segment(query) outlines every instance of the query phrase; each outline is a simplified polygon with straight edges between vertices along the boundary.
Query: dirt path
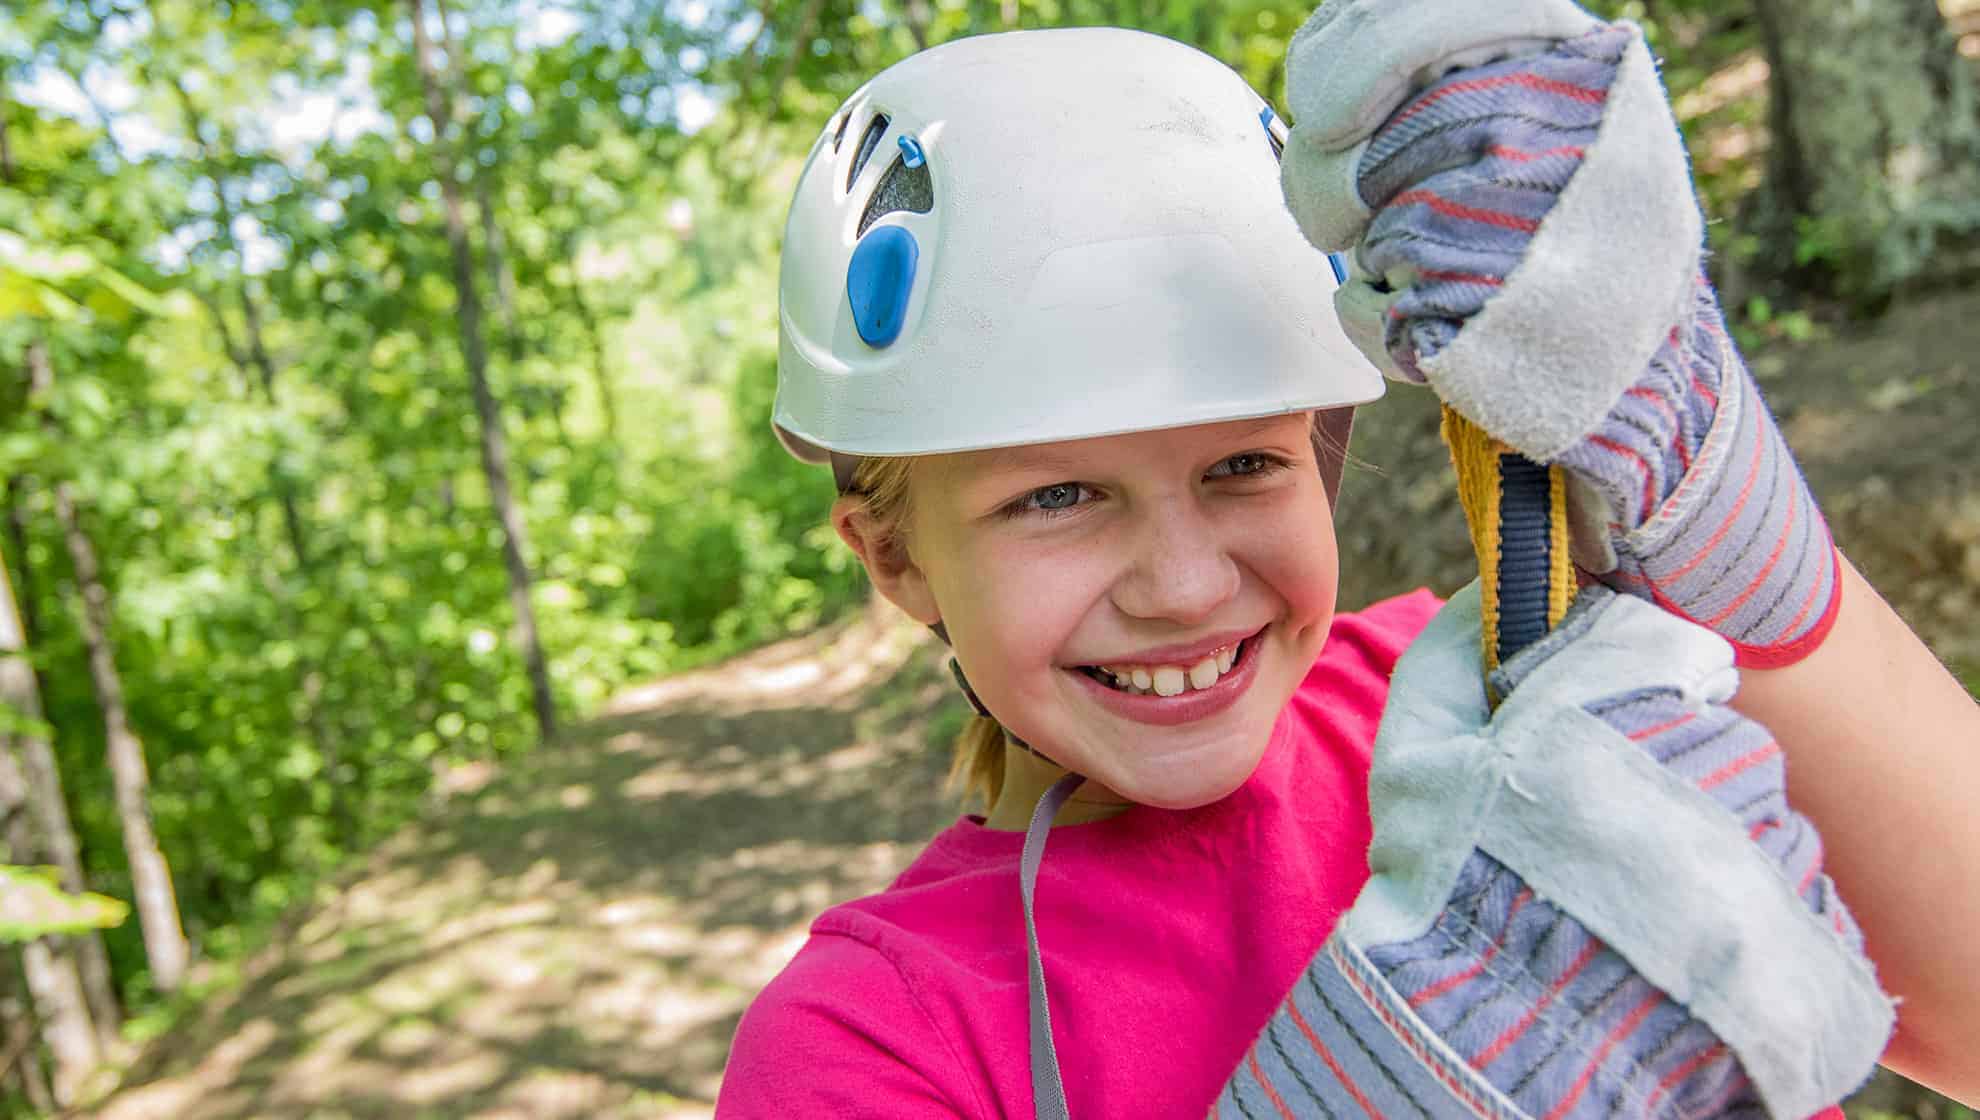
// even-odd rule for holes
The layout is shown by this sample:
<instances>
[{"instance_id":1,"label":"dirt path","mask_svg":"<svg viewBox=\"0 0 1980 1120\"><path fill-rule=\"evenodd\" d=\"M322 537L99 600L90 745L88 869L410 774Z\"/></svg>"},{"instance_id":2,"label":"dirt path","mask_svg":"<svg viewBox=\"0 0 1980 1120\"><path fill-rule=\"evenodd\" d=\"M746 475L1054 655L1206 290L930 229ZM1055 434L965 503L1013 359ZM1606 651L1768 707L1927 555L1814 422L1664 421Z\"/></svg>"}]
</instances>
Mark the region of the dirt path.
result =
<instances>
[{"instance_id":1,"label":"dirt path","mask_svg":"<svg viewBox=\"0 0 1980 1120\"><path fill-rule=\"evenodd\" d=\"M708 1115L734 1026L749 998L796 950L813 915L832 901L881 888L952 814L929 795L940 787L943 754L925 742L932 710L949 701L944 672L914 628L864 617L825 633L632 692L566 745L496 772L486 767L454 772L446 804L378 850L329 905L301 917L288 938L252 964L245 985L160 1045L98 1116L104 1120L213 1120L249 1117L684 1117Z\"/></svg>"},{"instance_id":2,"label":"dirt path","mask_svg":"<svg viewBox=\"0 0 1980 1120\"><path fill-rule=\"evenodd\" d=\"M958 705L935 651L917 629L878 615L635 691L563 746L494 770L455 771L447 802L372 855L329 904L297 915L289 936L250 965L244 986L155 1048L98 1116L110 1120L220 1120L224 1118L708 1116L735 1021L752 994L796 949L812 916L831 902L880 888L954 812L936 797ZM1835 524L1839 541L1944 655L1980 684L1980 376L1980 300L1963 294L1901 309L1874 327L1806 346L1772 348L1757 362L1764 385ZM1447 593L1473 568L1427 393L1399 391L1365 416L1341 517L1345 605L1426 584ZM1928 1114L1886 1083L1859 1100L1902 1115Z\"/></svg>"}]
</instances>

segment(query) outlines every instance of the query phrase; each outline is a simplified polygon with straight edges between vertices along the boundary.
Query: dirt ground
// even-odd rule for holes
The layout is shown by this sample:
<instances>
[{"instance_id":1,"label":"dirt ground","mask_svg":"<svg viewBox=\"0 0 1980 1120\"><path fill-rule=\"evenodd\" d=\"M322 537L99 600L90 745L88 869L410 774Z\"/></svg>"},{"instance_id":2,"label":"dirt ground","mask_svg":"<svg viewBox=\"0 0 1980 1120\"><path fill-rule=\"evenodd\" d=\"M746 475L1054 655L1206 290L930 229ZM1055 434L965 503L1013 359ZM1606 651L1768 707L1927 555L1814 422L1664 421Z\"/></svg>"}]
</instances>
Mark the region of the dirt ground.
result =
<instances>
[{"instance_id":1,"label":"dirt ground","mask_svg":"<svg viewBox=\"0 0 1980 1120\"><path fill-rule=\"evenodd\" d=\"M734 662L633 690L560 746L497 770L471 767L445 775L428 818L382 847L323 904L297 912L278 941L249 965L244 983L152 1046L95 1116L108 1120L217 1120L251 1117L706 1117L732 1033L748 998L799 946L811 916L834 901L881 888L956 811L936 796L959 706L935 651L914 628L872 611L823 632L770 647ZM1970 683L1980 668L1980 453L1980 299L1964 294L1904 306L1872 327L1758 350L1757 372L1847 551ZM1364 416L1341 516L1345 606L1425 584L1448 593L1472 567L1428 393L1399 390ZM1948 1112L1888 1079L1865 1091L1854 1105L1935 1120Z\"/></svg>"}]
</instances>

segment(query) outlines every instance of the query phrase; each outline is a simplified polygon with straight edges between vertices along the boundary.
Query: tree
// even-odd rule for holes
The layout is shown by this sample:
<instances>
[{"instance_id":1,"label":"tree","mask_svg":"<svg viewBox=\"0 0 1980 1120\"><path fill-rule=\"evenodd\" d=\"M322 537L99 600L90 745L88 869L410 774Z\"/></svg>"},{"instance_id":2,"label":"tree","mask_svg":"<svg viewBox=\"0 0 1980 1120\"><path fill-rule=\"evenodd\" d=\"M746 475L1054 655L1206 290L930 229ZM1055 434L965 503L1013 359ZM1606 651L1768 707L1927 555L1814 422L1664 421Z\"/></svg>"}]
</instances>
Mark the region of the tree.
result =
<instances>
[{"instance_id":1,"label":"tree","mask_svg":"<svg viewBox=\"0 0 1980 1120\"><path fill-rule=\"evenodd\" d=\"M112 646L110 596L99 569L95 547L67 481L56 481L52 492L74 568L79 604L79 621L87 648L90 673L105 727L107 761L114 780L117 808L153 985L163 992L176 991L182 982L190 959L169 864L157 838L150 807L150 778L142 744L131 725Z\"/></svg>"},{"instance_id":2,"label":"tree","mask_svg":"<svg viewBox=\"0 0 1980 1120\"><path fill-rule=\"evenodd\" d=\"M87 889L76 833L70 820L56 759L45 735L20 732L17 738L19 762L29 793L29 804L38 821L45 850L59 870L62 887L75 893ZM13 589L7 586L0 607L0 709L10 708L37 724L42 718L39 681L25 652L34 637L34 615L30 609L17 609ZM93 929L77 934L74 942L80 978L100 1044L107 1046L115 1040L121 1017L108 958L100 936ZM24 579L29 570L22 513L17 500L18 480L9 479L4 491L10 543L15 547ZM0 112L0 183L13 184L15 175L4 112ZM46 359L39 342L31 344L29 362ZM6 581L4 557L8 549L0 547L0 584ZM0 726L0 740L17 734Z\"/></svg>"},{"instance_id":3,"label":"tree","mask_svg":"<svg viewBox=\"0 0 1980 1120\"><path fill-rule=\"evenodd\" d=\"M34 730L40 711L31 669L27 666L19 617L4 563L0 563L0 717L8 722L0 728L0 837L10 861L38 861L45 838L35 836L33 803L61 791L30 788L28 773L19 756L21 746L47 751L46 743ZM101 1060L98 1039L74 959L68 955L57 937L45 934L28 939L21 947L22 967L46 1045L55 1065L52 1089L57 1102L65 1106L74 1102L77 1085Z\"/></svg>"},{"instance_id":4,"label":"tree","mask_svg":"<svg viewBox=\"0 0 1980 1120\"><path fill-rule=\"evenodd\" d=\"M1971 66L1959 53L1936 0L1879 0L1875 3L1834 3L1827 0L1753 0L1769 65L1770 171L1754 217L1774 274L1858 300L1880 299L1903 285L1938 282L1974 269L1980 240L1980 128Z\"/></svg>"},{"instance_id":5,"label":"tree","mask_svg":"<svg viewBox=\"0 0 1980 1120\"><path fill-rule=\"evenodd\" d=\"M525 523L510 493L506 444L500 409L488 383L486 355L460 181L451 147L453 117L436 74L422 0L410 0L414 55L434 136L430 146L443 197L447 236L452 256L459 333L479 425L481 462L500 527L516 632L524 653L539 734L546 743L554 737L556 726L555 704L533 609Z\"/></svg>"}]
</instances>

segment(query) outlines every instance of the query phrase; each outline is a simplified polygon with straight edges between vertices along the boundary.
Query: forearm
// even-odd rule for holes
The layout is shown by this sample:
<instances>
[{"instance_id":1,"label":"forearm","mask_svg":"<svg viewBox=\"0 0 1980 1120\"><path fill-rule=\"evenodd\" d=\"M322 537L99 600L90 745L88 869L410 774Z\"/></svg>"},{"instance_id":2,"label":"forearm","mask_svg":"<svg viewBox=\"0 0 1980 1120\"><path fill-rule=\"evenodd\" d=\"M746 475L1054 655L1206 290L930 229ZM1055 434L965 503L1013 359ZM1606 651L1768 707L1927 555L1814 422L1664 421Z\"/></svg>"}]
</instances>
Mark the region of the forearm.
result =
<instances>
[{"instance_id":1,"label":"forearm","mask_svg":"<svg viewBox=\"0 0 1980 1120\"><path fill-rule=\"evenodd\" d=\"M1847 561L1843 563L1842 603L1834 629L1815 653L1787 668L1746 671L1734 707L1773 730L1788 760L1789 795L1795 806L1816 824L1826 844L1825 867L1861 925L1884 987L1900 999L1897 1030L1883 1060L1888 1067L1969 1104L1980 1101L1980 860L1980 707Z\"/></svg>"}]
</instances>

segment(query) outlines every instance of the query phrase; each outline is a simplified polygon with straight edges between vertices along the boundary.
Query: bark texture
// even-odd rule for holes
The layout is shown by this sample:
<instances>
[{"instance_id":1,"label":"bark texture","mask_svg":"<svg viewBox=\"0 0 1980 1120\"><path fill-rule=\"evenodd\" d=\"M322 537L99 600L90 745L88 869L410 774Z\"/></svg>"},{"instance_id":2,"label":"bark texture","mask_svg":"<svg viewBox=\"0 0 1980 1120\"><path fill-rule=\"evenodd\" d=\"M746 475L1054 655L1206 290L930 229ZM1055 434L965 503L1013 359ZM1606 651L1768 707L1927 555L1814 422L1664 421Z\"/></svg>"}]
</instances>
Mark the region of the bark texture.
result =
<instances>
[{"instance_id":1,"label":"bark texture","mask_svg":"<svg viewBox=\"0 0 1980 1120\"><path fill-rule=\"evenodd\" d=\"M546 742L555 735L556 713L531 601L531 576L525 559L528 548L525 524L513 501L508 474L506 444L499 406L490 387L471 248L469 244L462 191L449 145L451 117L435 71L423 0L409 0L416 59L434 135L432 148L442 193L447 235L451 250L461 343L479 423L481 461L501 530L517 639L521 643L540 735Z\"/></svg>"},{"instance_id":2,"label":"bark texture","mask_svg":"<svg viewBox=\"0 0 1980 1120\"><path fill-rule=\"evenodd\" d=\"M1980 181L1973 166L1980 147L1973 74L1934 0L1754 0L1769 64L1769 179L1753 219L1769 250L1761 270L1852 298L1878 300L1902 286L1947 282L1970 274L1980 260Z\"/></svg>"}]
</instances>

